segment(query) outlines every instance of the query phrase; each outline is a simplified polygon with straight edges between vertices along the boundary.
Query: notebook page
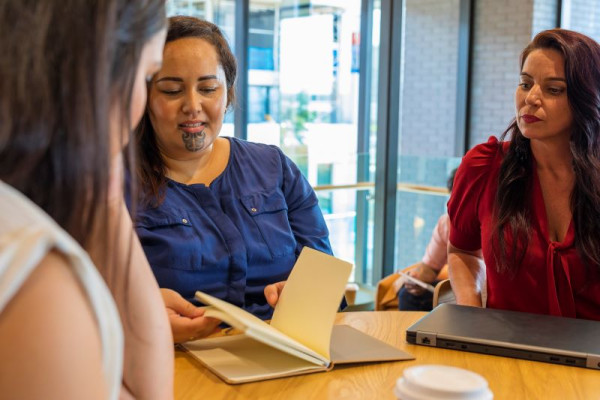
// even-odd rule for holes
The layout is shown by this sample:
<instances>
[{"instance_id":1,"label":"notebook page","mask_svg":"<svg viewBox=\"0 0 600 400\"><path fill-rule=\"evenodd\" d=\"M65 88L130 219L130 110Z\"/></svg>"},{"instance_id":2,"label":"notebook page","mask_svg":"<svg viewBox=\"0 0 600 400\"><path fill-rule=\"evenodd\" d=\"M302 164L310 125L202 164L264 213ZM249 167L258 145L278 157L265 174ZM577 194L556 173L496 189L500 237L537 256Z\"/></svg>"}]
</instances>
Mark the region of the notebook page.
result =
<instances>
[{"instance_id":1,"label":"notebook page","mask_svg":"<svg viewBox=\"0 0 600 400\"><path fill-rule=\"evenodd\" d=\"M352 264L307 247L304 247L289 277L276 306L271 323L271 326L330 360L330 340L335 317L344 293L345 287L352 269Z\"/></svg>"},{"instance_id":2,"label":"notebook page","mask_svg":"<svg viewBox=\"0 0 600 400\"><path fill-rule=\"evenodd\" d=\"M322 355L280 332L276 329L255 316L236 306L197 290L195 297L202 302L211 306L205 312L205 316L217 318L244 332L253 338L278 349L306 360L319 365L329 365L329 359L322 356Z\"/></svg>"}]
</instances>

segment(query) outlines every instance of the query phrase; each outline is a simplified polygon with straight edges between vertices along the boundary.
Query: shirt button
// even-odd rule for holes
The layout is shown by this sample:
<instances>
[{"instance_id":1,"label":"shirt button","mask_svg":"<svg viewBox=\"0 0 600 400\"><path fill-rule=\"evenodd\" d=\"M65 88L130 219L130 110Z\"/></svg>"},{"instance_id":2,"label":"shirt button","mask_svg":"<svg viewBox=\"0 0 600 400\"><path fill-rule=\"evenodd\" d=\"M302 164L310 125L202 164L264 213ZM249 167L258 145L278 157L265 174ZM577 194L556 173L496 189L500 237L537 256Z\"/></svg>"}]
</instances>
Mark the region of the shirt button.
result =
<instances>
[{"instance_id":1,"label":"shirt button","mask_svg":"<svg viewBox=\"0 0 600 400\"><path fill-rule=\"evenodd\" d=\"M183 218L182 221L183 224L188 224L188 220L185 218Z\"/></svg>"},{"instance_id":2,"label":"shirt button","mask_svg":"<svg viewBox=\"0 0 600 400\"><path fill-rule=\"evenodd\" d=\"M252 213L256 213L257 211L257 209L253 207L252 206L251 211Z\"/></svg>"}]
</instances>

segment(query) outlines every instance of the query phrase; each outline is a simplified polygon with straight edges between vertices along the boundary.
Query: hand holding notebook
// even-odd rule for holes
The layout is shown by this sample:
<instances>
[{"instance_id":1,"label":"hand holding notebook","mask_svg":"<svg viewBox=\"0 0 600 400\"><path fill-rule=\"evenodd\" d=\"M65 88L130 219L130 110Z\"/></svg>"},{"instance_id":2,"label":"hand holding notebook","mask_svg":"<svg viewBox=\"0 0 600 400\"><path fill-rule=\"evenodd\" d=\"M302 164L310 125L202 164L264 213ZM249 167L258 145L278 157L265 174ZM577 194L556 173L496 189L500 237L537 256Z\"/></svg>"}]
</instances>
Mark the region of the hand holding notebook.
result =
<instances>
[{"instance_id":1,"label":"hand holding notebook","mask_svg":"<svg viewBox=\"0 0 600 400\"><path fill-rule=\"evenodd\" d=\"M197 359L228 383L240 383L328 370L338 363L343 363L414 359L410 355L354 329L349 326L334 326L335 317L352 265L329 255L304 247L279 299L270 325L241 309L235 306L198 291L196 297L204 303L210 305L204 314L219 319L242 331L243 335L219 337L187 343L183 346Z\"/></svg>"}]
</instances>

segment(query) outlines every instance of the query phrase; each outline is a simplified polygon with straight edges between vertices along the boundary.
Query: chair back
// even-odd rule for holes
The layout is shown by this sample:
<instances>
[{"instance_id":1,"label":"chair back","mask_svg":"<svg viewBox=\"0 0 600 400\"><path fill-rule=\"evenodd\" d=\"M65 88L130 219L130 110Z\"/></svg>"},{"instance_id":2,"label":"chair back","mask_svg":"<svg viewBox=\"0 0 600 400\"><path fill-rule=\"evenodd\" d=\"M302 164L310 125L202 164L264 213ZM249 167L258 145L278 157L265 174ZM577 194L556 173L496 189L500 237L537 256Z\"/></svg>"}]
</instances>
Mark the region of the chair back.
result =
<instances>
[{"instance_id":1,"label":"chair back","mask_svg":"<svg viewBox=\"0 0 600 400\"><path fill-rule=\"evenodd\" d=\"M449 278L441 281L436 285L434 293L432 302L433 308L437 307L440 304L447 303L454 304L456 303L456 299L451 286Z\"/></svg>"}]
</instances>

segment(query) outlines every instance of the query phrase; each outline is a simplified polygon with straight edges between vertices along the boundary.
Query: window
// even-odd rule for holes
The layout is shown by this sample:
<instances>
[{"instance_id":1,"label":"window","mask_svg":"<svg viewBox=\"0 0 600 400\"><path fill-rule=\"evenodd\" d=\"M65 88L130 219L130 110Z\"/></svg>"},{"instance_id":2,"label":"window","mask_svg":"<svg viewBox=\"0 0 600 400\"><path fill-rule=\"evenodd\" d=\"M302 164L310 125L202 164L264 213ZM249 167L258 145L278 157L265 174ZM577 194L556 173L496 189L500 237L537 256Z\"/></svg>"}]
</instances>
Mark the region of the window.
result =
<instances>
[{"instance_id":1,"label":"window","mask_svg":"<svg viewBox=\"0 0 600 400\"><path fill-rule=\"evenodd\" d=\"M600 41L600 4L595 0L562 0L561 27L577 31L589 36L597 41Z\"/></svg>"},{"instance_id":2,"label":"window","mask_svg":"<svg viewBox=\"0 0 600 400\"><path fill-rule=\"evenodd\" d=\"M449 172L457 166L460 159L455 157L457 142L465 134L457 131L458 92L464 83L459 80L458 70L460 14L460 0L405 0L403 13L402 72L400 88L400 122L398 172L398 190L396 200L395 268L403 268L421 260L432 232L440 216L446 212L447 194L435 190L445 187ZM424 190L414 190L415 185L421 186Z\"/></svg>"},{"instance_id":3,"label":"window","mask_svg":"<svg viewBox=\"0 0 600 400\"><path fill-rule=\"evenodd\" d=\"M356 243L356 189L320 189L324 185L352 185L357 183L357 143L359 64L359 44L361 21L361 0L344 0L312 1L300 4L258 1L251 0L249 4L248 71L249 98L248 111L248 140L278 145L293 160L315 188L330 231L330 239L335 255L354 263Z\"/></svg>"}]
</instances>

